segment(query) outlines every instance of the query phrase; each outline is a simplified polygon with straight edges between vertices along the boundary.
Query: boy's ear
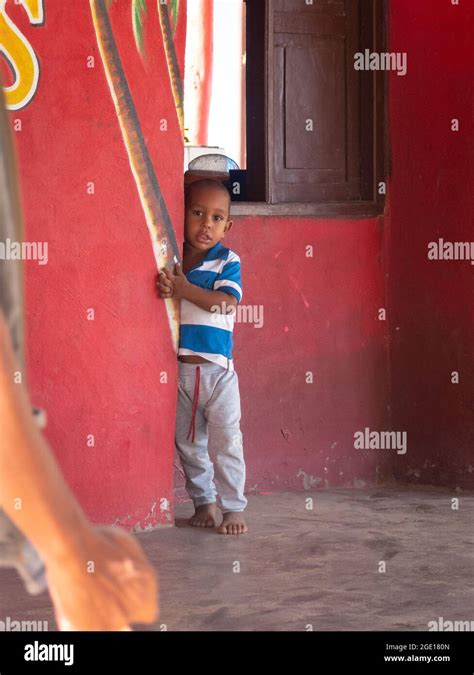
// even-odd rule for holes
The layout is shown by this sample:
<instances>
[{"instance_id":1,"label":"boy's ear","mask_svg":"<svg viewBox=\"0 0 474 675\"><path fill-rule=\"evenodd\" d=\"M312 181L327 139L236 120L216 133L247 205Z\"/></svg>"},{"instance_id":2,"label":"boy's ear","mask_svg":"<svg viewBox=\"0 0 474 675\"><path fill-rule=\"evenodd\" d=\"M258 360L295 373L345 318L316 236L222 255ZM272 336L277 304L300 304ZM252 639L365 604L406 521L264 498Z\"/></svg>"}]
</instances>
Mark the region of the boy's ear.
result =
<instances>
[{"instance_id":1,"label":"boy's ear","mask_svg":"<svg viewBox=\"0 0 474 675\"><path fill-rule=\"evenodd\" d=\"M226 226L225 230L225 234L226 234L231 230L233 223L233 221L232 220L228 220Z\"/></svg>"}]
</instances>

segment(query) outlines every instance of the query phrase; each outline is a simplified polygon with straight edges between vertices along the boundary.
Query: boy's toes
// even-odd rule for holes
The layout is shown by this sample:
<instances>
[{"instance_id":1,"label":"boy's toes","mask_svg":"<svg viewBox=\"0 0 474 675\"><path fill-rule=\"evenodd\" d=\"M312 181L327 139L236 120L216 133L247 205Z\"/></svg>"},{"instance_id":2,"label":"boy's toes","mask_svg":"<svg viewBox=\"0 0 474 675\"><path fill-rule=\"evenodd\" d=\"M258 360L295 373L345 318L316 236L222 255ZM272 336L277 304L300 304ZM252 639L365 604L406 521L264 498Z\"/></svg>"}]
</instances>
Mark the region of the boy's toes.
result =
<instances>
[{"instance_id":1,"label":"boy's toes","mask_svg":"<svg viewBox=\"0 0 474 675\"><path fill-rule=\"evenodd\" d=\"M202 506L197 507L194 514L188 521L191 526L198 527L215 527L216 524L215 519L216 508L215 504L207 504Z\"/></svg>"},{"instance_id":2,"label":"boy's toes","mask_svg":"<svg viewBox=\"0 0 474 675\"><path fill-rule=\"evenodd\" d=\"M242 512L229 512L223 514L223 521L218 529L218 533L225 534L242 534L248 531L248 529Z\"/></svg>"}]
</instances>

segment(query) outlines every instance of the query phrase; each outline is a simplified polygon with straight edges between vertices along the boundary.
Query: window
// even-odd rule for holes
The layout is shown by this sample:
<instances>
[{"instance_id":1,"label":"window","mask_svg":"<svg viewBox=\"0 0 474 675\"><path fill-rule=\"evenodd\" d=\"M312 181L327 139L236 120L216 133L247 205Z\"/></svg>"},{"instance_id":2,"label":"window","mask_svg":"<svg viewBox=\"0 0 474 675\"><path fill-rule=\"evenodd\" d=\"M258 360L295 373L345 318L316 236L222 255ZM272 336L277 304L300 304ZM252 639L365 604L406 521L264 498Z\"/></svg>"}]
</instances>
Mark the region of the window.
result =
<instances>
[{"instance_id":1,"label":"window","mask_svg":"<svg viewBox=\"0 0 474 675\"><path fill-rule=\"evenodd\" d=\"M384 3L378 0L277 0L247 0L247 200L279 204L339 204L341 214L350 212L357 203L364 203L364 211L382 210L384 196L379 194L378 184L384 181L384 77L382 72L355 70L354 55L367 49L371 52L383 51L384 35Z\"/></svg>"},{"instance_id":2,"label":"window","mask_svg":"<svg viewBox=\"0 0 474 675\"><path fill-rule=\"evenodd\" d=\"M234 200L233 213L352 215L370 215L382 211L384 190L378 187L385 182L384 147L385 76L381 70L356 70L355 54L383 52L385 40L385 0L224 0L216 0L205 8L213 13L215 63L216 57L226 62L218 70L215 65L211 100L220 100L223 117L214 116L206 127L208 144L219 144L214 152L227 154L239 163L240 171L231 173L230 185ZM233 104L237 110L237 119L233 122L235 138L229 138L229 121L224 118ZM200 40L200 31L195 30L194 40ZM229 85L236 94L228 96ZM210 41L206 40L204 44L208 50Z\"/></svg>"}]
</instances>

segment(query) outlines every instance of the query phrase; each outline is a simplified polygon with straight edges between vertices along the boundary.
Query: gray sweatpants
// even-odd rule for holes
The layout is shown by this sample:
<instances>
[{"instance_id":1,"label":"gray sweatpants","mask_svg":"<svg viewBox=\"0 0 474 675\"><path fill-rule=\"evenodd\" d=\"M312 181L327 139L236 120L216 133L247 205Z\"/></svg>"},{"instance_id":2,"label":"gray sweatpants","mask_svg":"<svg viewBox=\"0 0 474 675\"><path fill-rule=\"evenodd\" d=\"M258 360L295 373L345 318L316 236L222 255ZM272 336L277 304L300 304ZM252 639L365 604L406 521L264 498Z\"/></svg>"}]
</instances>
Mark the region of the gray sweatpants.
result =
<instances>
[{"instance_id":1,"label":"gray sweatpants","mask_svg":"<svg viewBox=\"0 0 474 675\"><path fill-rule=\"evenodd\" d=\"M223 512L243 511L248 503L244 495L245 477L245 467L240 423L241 413L238 377L235 370L228 370L215 363L190 364L179 361L179 373L175 445L186 476L186 488L195 507L215 502Z\"/></svg>"}]
</instances>

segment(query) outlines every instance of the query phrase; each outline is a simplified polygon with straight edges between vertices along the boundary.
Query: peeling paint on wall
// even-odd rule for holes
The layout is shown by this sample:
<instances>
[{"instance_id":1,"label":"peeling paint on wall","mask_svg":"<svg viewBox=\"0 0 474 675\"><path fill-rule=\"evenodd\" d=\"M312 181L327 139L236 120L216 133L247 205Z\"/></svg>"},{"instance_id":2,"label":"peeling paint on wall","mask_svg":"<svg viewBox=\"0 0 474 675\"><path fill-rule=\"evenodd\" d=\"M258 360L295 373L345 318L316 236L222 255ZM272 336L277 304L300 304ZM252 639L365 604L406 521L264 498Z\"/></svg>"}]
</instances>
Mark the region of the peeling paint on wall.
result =
<instances>
[{"instance_id":1,"label":"peeling paint on wall","mask_svg":"<svg viewBox=\"0 0 474 675\"><path fill-rule=\"evenodd\" d=\"M171 521L172 517L170 509L170 503L168 499L164 498L160 499L160 513L162 517L166 518L166 520Z\"/></svg>"},{"instance_id":2,"label":"peeling paint on wall","mask_svg":"<svg viewBox=\"0 0 474 675\"><path fill-rule=\"evenodd\" d=\"M307 474L300 468L297 474L298 479L301 475L303 478L303 487L305 490L309 490L313 487L318 485L322 482L321 478Z\"/></svg>"}]
</instances>

